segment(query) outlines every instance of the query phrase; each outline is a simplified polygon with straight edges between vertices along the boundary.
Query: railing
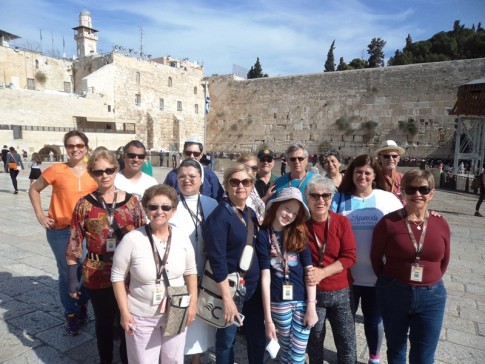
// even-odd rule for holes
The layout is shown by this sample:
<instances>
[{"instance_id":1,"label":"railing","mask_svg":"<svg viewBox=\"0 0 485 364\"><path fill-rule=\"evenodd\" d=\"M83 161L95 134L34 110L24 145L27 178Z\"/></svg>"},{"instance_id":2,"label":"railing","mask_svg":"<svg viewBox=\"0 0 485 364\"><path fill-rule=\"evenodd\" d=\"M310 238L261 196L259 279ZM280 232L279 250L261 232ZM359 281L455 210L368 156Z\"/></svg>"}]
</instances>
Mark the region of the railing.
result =
<instances>
[{"instance_id":1,"label":"railing","mask_svg":"<svg viewBox=\"0 0 485 364\"><path fill-rule=\"evenodd\" d=\"M478 181L476 177L472 176L456 175L445 173L441 173L440 182L440 188L450 190L460 191L468 193L477 194L478 190Z\"/></svg>"}]
</instances>

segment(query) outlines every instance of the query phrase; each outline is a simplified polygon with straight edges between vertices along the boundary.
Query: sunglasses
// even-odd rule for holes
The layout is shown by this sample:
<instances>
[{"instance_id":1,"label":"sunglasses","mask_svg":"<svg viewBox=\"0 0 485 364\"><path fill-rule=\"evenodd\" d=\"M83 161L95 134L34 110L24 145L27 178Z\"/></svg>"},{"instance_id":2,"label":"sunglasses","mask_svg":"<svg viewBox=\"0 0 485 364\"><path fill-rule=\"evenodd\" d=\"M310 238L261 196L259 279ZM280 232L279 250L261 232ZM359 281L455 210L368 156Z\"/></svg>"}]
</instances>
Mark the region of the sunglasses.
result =
<instances>
[{"instance_id":1,"label":"sunglasses","mask_svg":"<svg viewBox=\"0 0 485 364\"><path fill-rule=\"evenodd\" d=\"M75 148L79 149L83 149L87 146L84 144L67 144L66 147L67 150L74 150Z\"/></svg>"},{"instance_id":2,"label":"sunglasses","mask_svg":"<svg viewBox=\"0 0 485 364\"><path fill-rule=\"evenodd\" d=\"M253 172L257 172L258 170L258 166L253 166L245 165L250 168L251 168L251 169Z\"/></svg>"},{"instance_id":3,"label":"sunglasses","mask_svg":"<svg viewBox=\"0 0 485 364\"><path fill-rule=\"evenodd\" d=\"M92 169L91 174L96 177L100 177L104 175L106 172L106 175L112 175L116 172L116 168L112 167L114 168L107 168L103 170L93 170Z\"/></svg>"},{"instance_id":4,"label":"sunglasses","mask_svg":"<svg viewBox=\"0 0 485 364\"><path fill-rule=\"evenodd\" d=\"M232 178L228 181L231 187L237 187L241 184L245 187L250 187L253 183L252 179L249 178L241 180L234 178Z\"/></svg>"},{"instance_id":5,"label":"sunglasses","mask_svg":"<svg viewBox=\"0 0 485 364\"><path fill-rule=\"evenodd\" d=\"M184 151L184 155L187 157L189 157L193 155L196 159L197 158L201 155L201 152L189 151Z\"/></svg>"},{"instance_id":6,"label":"sunglasses","mask_svg":"<svg viewBox=\"0 0 485 364\"><path fill-rule=\"evenodd\" d=\"M421 195L427 195L431 192L432 188L428 186L424 186L416 187L411 186L404 188L405 195L415 195L418 190Z\"/></svg>"},{"instance_id":7,"label":"sunglasses","mask_svg":"<svg viewBox=\"0 0 485 364\"><path fill-rule=\"evenodd\" d=\"M134 158L138 157L138 159L145 159L146 155L146 154L127 153L126 154L129 159L136 159Z\"/></svg>"},{"instance_id":8,"label":"sunglasses","mask_svg":"<svg viewBox=\"0 0 485 364\"><path fill-rule=\"evenodd\" d=\"M301 162L307 158L305 157L291 157L288 159L292 162L296 162L298 160L300 162Z\"/></svg>"},{"instance_id":9,"label":"sunglasses","mask_svg":"<svg viewBox=\"0 0 485 364\"><path fill-rule=\"evenodd\" d=\"M180 175L179 174L178 179L182 181L186 179L193 180L194 180L199 177L201 176L197 175Z\"/></svg>"},{"instance_id":10,"label":"sunglasses","mask_svg":"<svg viewBox=\"0 0 485 364\"><path fill-rule=\"evenodd\" d=\"M171 211L173 208L172 206L168 205L162 205L150 204L146 206L148 210L154 212L159 210L157 209L161 208L162 211L167 212Z\"/></svg>"},{"instance_id":11,"label":"sunglasses","mask_svg":"<svg viewBox=\"0 0 485 364\"><path fill-rule=\"evenodd\" d=\"M322 201L327 201L331 199L332 195L332 193L325 193L321 194L315 193L310 193L309 195L313 201L319 201L321 197L324 200Z\"/></svg>"},{"instance_id":12,"label":"sunglasses","mask_svg":"<svg viewBox=\"0 0 485 364\"><path fill-rule=\"evenodd\" d=\"M399 156L400 155L388 154L381 154L381 156L382 156L386 159L388 159L392 157L393 159L397 159Z\"/></svg>"},{"instance_id":13,"label":"sunglasses","mask_svg":"<svg viewBox=\"0 0 485 364\"><path fill-rule=\"evenodd\" d=\"M262 163L272 163L273 161L273 159L271 158L263 158L258 160Z\"/></svg>"}]
</instances>

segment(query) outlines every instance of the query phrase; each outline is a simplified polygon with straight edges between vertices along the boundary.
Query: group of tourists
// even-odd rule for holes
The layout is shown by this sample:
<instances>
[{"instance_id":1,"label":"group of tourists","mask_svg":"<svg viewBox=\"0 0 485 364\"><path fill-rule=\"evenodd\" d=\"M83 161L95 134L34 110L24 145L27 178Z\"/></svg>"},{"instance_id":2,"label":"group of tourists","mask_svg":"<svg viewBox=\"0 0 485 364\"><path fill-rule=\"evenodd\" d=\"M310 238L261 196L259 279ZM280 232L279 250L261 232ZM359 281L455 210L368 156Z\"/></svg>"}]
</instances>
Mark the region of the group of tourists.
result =
<instances>
[{"instance_id":1,"label":"group of tourists","mask_svg":"<svg viewBox=\"0 0 485 364\"><path fill-rule=\"evenodd\" d=\"M266 348L283 363L304 363L306 355L310 363L323 363L324 357L325 321L329 321L337 350L337 363L355 363L357 359L355 319L359 304L362 311L369 363L379 363L384 335L387 342L388 363L406 363L408 339L410 343L409 362L414 363L433 363L443 319L446 293L442 280L450 258L450 231L444 217L427 210L436 188L432 174L422 170L412 170L403 175L395 170L404 150L389 139L372 155L357 155L342 173L339 153L330 151L318 157L324 173L307 171L308 152L302 144L291 144L284 155L289 171L278 177L273 172L275 161L273 150L264 149L255 154L242 155L225 170L221 184L213 171L199 162L204 146L196 136L185 141L181 163L169 172L162 184L141 170L147 155L146 147L139 141L130 141L123 149L121 171L116 156L101 146L88 155L89 141L83 132L69 131L63 140L70 161L51 165L31 184L29 195L38 221L46 229L48 242L55 256L59 274L59 295L64 310L66 333L75 336L88 321L88 300L92 302L100 363L113 362L113 341L120 336L119 356L123 363L183 363L187 355L194 364L201 363L201 354L214 346L217 363L233 363L238 328L242 326L246 338L248 363L264 363ZM220 314L212 313L218 324L202 317L198 300L203 278L213 280L221 304ZM40 194L49 184L53 189L48 215L43 212Z\"/></svg>"}]
</instances>

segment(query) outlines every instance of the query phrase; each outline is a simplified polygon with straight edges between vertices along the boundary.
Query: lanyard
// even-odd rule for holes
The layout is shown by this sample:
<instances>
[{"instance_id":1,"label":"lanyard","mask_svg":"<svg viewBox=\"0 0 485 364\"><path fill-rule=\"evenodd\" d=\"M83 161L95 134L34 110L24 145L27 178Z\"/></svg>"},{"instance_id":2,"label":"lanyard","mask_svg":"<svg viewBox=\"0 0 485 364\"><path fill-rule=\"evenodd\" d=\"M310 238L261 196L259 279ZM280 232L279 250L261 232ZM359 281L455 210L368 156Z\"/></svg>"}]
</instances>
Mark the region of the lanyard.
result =
<instances>
[{"instance_id":1,"label":"lanyard","mask_svg":"<svg viewBox=\"0 0 485 364\"><path fill-rule=\"evenodd\" d=\"M160 257L158 253L158 250L152 236L152 230L150 224L146 224L145 227L146 232L152 248L152 251L155 263L156 271L156 285L159 285L164 271L171 245L171 228L169 225L169 236L167 241L164 255L162 261L160 261Z\"/></svg>"},{"instance_id":2,"label":"lanyard","mask_svg":"<svg viewBox=\"0 0 485 364\"><path fill-rule=\"evenodd\" d=\"M118 190L115 190L113 200L113 202L110 208L102 196L99 192L94 194L93 194L95 198L98 202L102 206L105 211L106 209L108 223L109 227L110 237L114 231L113 227L112 227L114 219L114 217L116 206Z\"/></svg>"},{"instance_id":3,"label":"lanyard","mask_svg":"<svg viewBox=\"0 0 485 364\"><path fill-rule=\"evenodd\" d=\"M327 222L327 227L324 233L324 236L323 245L318 238L312 223L312 228L314 237L316 242L319 249L319 267L322 268L324 267L324 256L328 239L328 237L330 226L330 215L328 215Z\"/></svg>"},{"instance_id":4,"label":"lanyard","mask_svg":"<svg viewBox=\"0 0 485 364\"><path fill-rule=\"evenodd\" d=\"M416 255L415 259L416 263L419 263L420 259L420 253L424 244L424 239L426 234L427 228L427 224L429 215L430 214L426 213L423 225L423 230L418 244L417 242L408 220L407 219L407 212L403 208L404 212L405 218L404 220L410 237L412 242L415 249Z\"/></svg>"},{"instance_id":5,"label":"lanyard","mask_svg":"<svg viewBox=\"0 0 485 364\"><path fill-rule=\"evenodd\" d=\"M285 281L289 283L289 275L288 258L286 250L283 255L279 245L279 241L273 229L274 228L270 228L271 239L273 244L275 245L276 252L282 264L284 269Z\"/></svg>"},{"instance_id":6,"label":"lanyard","mask_svg":"<svg viewBox=\"0 0 485 364\"><path fill-rule=\"evenodd\" d=\"M304 182L308 175L308 173L305 173L305 175L300 181L300 182L296 188L300 189L300 188ZM288 173L288 187L294 187L291 184L292 179L291 178L291 173L292 172Z\"/></svg>"},{"instance_id":7,"label":"lanyard","mask_svg":"<svg viewBox=\"0 0 485 364\"><path fill-rule=\"evenodd\" d=\"M247 223L244 217L238 209L231 203L231 207L236 214L239 219L244 225L246 227L247 227ZM251 218L249 217L248 217L249 219Z\"/></svg>"},{"instance_id":8,"label":"lanyard","mask_svg":"<svg viewBox=\"0 0 485 364\"><path fill-rule=\"evenodd\" d=\"M198 225L200 224L201 227L203 227L205 221L202 206L201 208L200 198L200 194L198 195L196 211L195 213L190 209L186 201L184 196L180 193L180 198L184 206L189 213L195 227L195 239L197 243L198 241ZM199 208L200 210L200 219L199 216Z\"/></svg>"}]
</instances>

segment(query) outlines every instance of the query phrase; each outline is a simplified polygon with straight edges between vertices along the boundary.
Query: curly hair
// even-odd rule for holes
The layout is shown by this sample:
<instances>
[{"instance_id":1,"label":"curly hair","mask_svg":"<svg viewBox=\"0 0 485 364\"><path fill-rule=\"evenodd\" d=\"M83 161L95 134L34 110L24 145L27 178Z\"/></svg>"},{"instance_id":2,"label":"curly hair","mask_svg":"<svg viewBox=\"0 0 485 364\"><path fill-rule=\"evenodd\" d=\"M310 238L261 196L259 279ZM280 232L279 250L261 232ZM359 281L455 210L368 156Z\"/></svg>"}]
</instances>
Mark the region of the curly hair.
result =
<instances>
[{"instance_id":1,"label":"curly hair","mask_svg":"<svg viewBox=\"0 0 485 364\"><path fill-rule=\"evenodd\" d=\"M359 167L368 166L372 168L375 175L375 178L372 184L372 189L379 189L386 190L385 183L382 173L381 169L378 162L373 156L366 154L357 157L351 162L346 171L342 179L342 181L338 189L339 192L346 194L354 194L356 190L355 185L353 179L354 170Z\"/></svg>"}]
</instances>

